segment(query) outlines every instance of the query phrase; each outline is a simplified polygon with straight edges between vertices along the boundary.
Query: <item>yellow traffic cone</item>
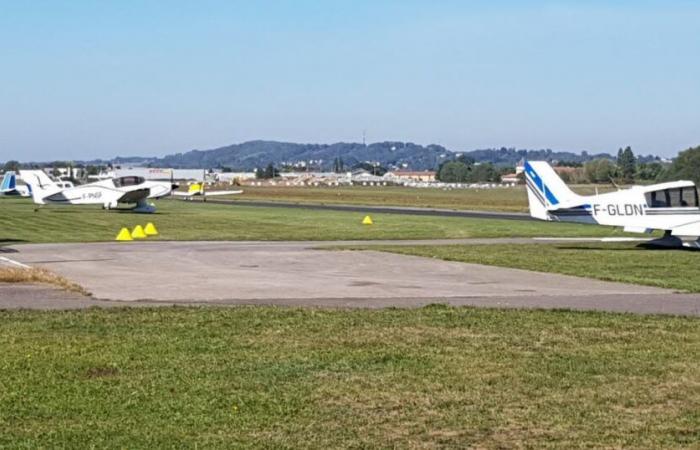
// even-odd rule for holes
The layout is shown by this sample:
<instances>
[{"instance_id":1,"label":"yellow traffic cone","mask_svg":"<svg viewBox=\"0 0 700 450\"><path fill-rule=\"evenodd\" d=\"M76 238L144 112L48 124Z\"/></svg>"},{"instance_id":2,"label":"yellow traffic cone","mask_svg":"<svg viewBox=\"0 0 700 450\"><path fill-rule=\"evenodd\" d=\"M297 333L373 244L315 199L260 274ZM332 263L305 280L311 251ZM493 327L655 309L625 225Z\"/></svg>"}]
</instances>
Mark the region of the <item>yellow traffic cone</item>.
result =
<instances>
[{"instance_id":1,"label":"yellow traffic cone","mask_svg":"<svg viewBox=\"0 0 700 450\"><path fill-rule=\"evenodd\" d=\"M131 233L131 237L134 239L142 239L147 237L142 226L141 225L137 225L133 230Z\"/></svg>"},{"instance_id":2,"label":"yellow traffic cone","mask_svg":"<svg viewBox=\"0 0 700 450\"><path fill-rule=\"evenodd\" d=\"M372 225L373 223L373 222L372 218L368 215L363 219L362 224L367 225Z\"/></svg>"},{"instance_id":3,"label":"yellow traffic cone","mask_svg":"<svg viewBox=\"0 0 700 450\"><path fill-rule=\"evenodd\" d=\"M133 239L128 229L126 228L121 228L121 229L117 236L115 240L118 241L132 241Z\"/></svg>"},{"instance_id":4,"label":"yellow traffic cone","mask_svg":"<svg viewBox=\"0 0 700 450\"><path fill-rule=\"evenodd\" d=\"M147 236L157 236L159 233L153 223L150 222L145 226L144 231Z\"/></svg>"}]
</instances>

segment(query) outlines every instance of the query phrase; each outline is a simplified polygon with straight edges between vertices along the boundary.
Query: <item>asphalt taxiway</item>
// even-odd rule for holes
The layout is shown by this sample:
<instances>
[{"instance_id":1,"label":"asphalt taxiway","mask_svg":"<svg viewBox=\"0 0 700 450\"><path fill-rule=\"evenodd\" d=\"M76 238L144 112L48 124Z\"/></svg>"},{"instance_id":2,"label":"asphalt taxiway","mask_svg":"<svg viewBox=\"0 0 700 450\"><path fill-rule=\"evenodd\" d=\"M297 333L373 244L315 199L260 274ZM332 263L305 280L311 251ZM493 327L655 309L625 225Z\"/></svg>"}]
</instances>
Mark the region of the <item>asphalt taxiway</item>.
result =
<instances>
[{"instance_id":1,"label":"asphalt taxiway","mask_svg":"<svg viewBox=\"0 0 700 450\"><path fill-rule=\"evenodd\" d=\"M676 293L666 289L602 281L555 274L550 274L370 251L347 251L334 248L343 244L378 244L396 242L157 242L72 244L30 244L5 248L4 256L22 264L49 269L83 286L93 296L87 299L76 294L56 293L45 287L0 285L0 308L80 308L90 306L135 306L171 304L262 305L381 308L386 307L418 307L433 303L497 307L556 308L626 312L700 315L700 295ZM405 244L482 243L512 243L537 242L530 239L475 239L459 241L400 241Z\"/></svg>"}]
</instances>

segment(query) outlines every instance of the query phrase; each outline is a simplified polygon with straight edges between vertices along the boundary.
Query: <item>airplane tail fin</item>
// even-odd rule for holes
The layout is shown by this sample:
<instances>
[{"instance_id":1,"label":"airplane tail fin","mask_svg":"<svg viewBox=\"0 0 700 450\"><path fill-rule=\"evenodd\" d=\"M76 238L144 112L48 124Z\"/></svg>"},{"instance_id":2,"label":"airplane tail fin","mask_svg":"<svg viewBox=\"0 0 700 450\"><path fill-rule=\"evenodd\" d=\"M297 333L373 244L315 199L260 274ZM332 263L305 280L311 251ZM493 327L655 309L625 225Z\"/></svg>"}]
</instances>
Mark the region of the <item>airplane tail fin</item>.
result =
<instances>
[{"instance_id":1,"label":"airplane tail fin","mask_svg":"<svg viewBox=\"0 0 700 450\"><path fill-rule=\"evenodd\" d=\"M572 191L546 161L527 161L525 164L525 176L527 188L530 213L532 217L544 220L550 220L548 211L555 209L564 204L571 204L576 202L580 197Z\"/></svg>"},{"instance_id":2,"label":"airplane tail fin","mask_svg":"<svg viewBox=\"0 0 700 450\"><path fill-rule=\"evenodd\" d=\"M22 179L29 187L34 203L39 204L45 204L44 199L49 196L61 191L62 189L41 170L27 170L25 171L20 171L20 175Z\"/></svg>"},{"instance_id":3,"label":"airplane tail fin","mask_svg":"<svg viewBox=\"0 0 700 450\"><path fill-rule=\"evenodd\" d=\"M0 192L5 192L14 191L16 188L16 175L14 171L7 171L4 175L2 182L0 185Z\"/></svg>"}]
</instances>

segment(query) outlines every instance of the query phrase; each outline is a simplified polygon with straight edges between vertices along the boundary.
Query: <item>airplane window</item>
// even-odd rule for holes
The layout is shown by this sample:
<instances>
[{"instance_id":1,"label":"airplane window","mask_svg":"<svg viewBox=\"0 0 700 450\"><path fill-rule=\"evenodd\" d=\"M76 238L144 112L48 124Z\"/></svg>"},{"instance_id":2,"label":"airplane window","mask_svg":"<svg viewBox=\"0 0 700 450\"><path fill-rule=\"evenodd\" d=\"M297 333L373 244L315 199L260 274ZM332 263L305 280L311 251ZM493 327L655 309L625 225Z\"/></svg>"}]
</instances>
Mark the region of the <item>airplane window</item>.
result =
<instances>
[{"instance_id":1,"label":"airplane window","mask_svg":"<svg viewBox=\"0 0 700 450\"><path fill-rule=\"evenodd\" d=\"M676 188L650 192L645 194L648 206L653 208L682 207L692 207L697 208L700 204L698 198L698 193L696 187L692 186L693 187Z\"/></svg>"},{"instance_id":2,"label":"airplane window","mask_svg":"<svg viewBox=\"0 0 700 450\"><path fill-rule=\"evenodd\" d=\"M671 189L667 190L667 191L669 195L669 200L670 200L668 205L671 207L680 207L682 206L681 197L681 189L679 188L677 189Z\"/></svg>"},{"instance_id":3,"label":"airplane window","mask_svg":"<svg viewBox=\"0 0 700 450\"><path fill-rule=\"evenodd\" d=\"M682 188L681 199L681 206L690 207L699 207L698 200L698 195L696 187L692 187L688 187Z\"/></svg>"},{"instance_id":4,"label":"airplane window","mask_svg":"<svg viewBox=\"0 0 700 450\"><path fill-rule=\"evenodd\" d=\"M133 186L141 184L145 181L144 178L135 176L129 176L125 177L117 178L113 180L115 187L122 187Z\"/></svg>"},{"instance_id":5,"label":"airplane window","mask_svg":"<svg viewBox=\"0 0 700 450\"><path fill-rule=\"evenodd\" d=\"M662 191L656 191L650 192L646 194L647 204L651 207L668 207L670 200L668 195L668 191Z\"/></svg>"}]
</instances>

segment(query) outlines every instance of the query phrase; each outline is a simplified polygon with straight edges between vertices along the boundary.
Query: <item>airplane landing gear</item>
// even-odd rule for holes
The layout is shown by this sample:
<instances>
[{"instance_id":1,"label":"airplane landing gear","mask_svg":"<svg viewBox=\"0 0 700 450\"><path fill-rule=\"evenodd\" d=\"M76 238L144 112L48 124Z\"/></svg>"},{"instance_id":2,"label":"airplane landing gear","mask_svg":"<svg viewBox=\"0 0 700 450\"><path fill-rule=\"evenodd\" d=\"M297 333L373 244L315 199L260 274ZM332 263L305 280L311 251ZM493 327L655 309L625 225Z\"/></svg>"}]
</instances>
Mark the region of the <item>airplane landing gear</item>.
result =
<instances>
[{"instance_id":1,"label":"airplane landing gear","mask_svg":"<svg viewBox=\"0 0 700 450\"><path fill-rule=\"evenodd\" d=\"M666 230L662 238L652 240L645 243L645 246L651 247L664 248L683 248L684 246L683 241L679 238L672 235L670 230Z\"/></svg>"}]
</instances>

